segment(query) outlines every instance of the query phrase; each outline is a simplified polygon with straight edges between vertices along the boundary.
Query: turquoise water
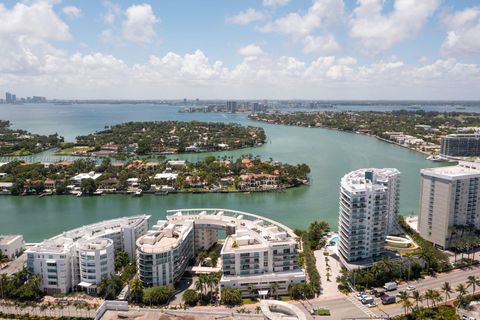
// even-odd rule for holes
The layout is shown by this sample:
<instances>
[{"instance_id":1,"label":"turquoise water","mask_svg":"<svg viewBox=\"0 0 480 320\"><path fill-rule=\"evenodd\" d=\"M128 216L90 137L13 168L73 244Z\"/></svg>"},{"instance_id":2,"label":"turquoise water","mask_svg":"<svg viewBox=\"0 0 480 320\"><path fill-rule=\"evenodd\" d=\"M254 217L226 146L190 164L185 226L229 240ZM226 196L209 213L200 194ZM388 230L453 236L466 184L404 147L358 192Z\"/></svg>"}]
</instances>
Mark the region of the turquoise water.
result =
<instances>
[{"instance_id":1,"label":"turquoise water","mask_svg":"<svg viewBox=\"0 0 480 320\"><path fill-rule=\"evenodd\" d=\"M290 163L307 163L311 168L311 186L273 193L231 194L201 194L133 197L117 195L87 198L79 198L70 196L34 197L0 196L0 233L22 233L28 241L37 241L77 226L115 217L142 213L151 214L155 220L165 217L165 210L179 208L208 207L235 209L260 214L280 221L293 228L304 228L314 220L326 220L336 229L338 217L338 194L340 178L349 171L364 167L396 167L402 172L400 210L404 215L416 212L418 205L419 173L421 168L443 165L426 160L424 155L366 136L324 129L269 125L250 121L243 115L203 113L187 114L178 113L178 107L151 105L80 105L66 106L44 105L26 105L22 106L1 106L0 119L11 120L14 126L38 133L50 133L57 132L72 141L76 135L84 134L101 129L105 126L132 120L191 120L235 122L264 127L269 140L266 144L258 148L212 153L218 156L235 157L247 153ZM173 157L194 160L209 154L187 154ZM31 160L51 160L52 156L45 153Z\"/></svg>"}]
</instances>

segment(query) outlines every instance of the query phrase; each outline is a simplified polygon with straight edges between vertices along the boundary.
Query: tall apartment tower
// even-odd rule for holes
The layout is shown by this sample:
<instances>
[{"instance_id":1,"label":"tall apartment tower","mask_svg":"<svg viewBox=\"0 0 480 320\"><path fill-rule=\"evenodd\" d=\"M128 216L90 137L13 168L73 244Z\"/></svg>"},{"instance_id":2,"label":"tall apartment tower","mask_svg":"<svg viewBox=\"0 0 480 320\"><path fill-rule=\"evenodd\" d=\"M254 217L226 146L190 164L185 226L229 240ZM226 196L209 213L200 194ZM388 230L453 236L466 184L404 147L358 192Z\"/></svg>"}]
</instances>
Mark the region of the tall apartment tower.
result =
<instances>
[{"instance_id":1,"label":"tall apartment tower","mask_svg":"<svg viewBox=\"0 0 480 320\"><path fill-rule=\"evenodd\" d=\"M418 231L423 238L442 248L448 248L456 238L466 235L466 227L480 228L480 207L478 203L480 196L479 184L480 176L480 163L461 162L456 166L442 167L425 169L421 170L420 199L420 211L418 223Z\"/></svg>"},{"instance_id":2,"label":"tall apartment tower","mask_svg":"<svg viewBox=\"0 0 480 320\"><path fill-rule=\"evenodd\" d=\"M480 154L480 134L450 134L446 136L441 138L441 147L440 154L448 156L464 156L462 157L479 156Z\"/></svg>"},{"instance_id":3,"label":"tall apartment tower","mask_svg":"<svg viewBox=\"0 0 480 320\"><path fill-rule=\"evenodd\" d=\"M400 183L400 173L397 169L391 168L378 169L373 167L350 172L341 179L339 213L339 250L342 260L348 263L358 261L378 258L384 251L385 241L387 234L395 232L396 221L398 216Z\"/></svg>"},{"instance_id":4,"label":"tall apartment tower","mask_svg":"<svg viewBox=\"0 0 480 320\"><path fill-rule=\"evenodd\" d=\"M235 101L227 101L227 112L234 113L236 112L237 106L237 102Z\"/></svg>"}]
</instances>

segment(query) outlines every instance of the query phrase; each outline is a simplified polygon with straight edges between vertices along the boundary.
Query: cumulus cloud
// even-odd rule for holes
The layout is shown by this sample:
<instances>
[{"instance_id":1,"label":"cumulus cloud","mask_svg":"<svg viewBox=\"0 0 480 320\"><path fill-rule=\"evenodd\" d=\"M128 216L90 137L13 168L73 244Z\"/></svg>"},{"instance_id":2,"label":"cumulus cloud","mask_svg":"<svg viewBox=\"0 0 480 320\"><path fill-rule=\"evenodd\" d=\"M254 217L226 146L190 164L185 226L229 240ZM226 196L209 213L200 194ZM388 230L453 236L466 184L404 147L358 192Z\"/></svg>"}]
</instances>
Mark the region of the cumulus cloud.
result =
<instances>
[{"instance_id":1,"label":"cumulus cloud","mask_svg":"<svg viewBox=\"0 0 480 320\"><path fill-rule=\"evenodd\" d=\"M326 27L343 19L344 11L344 5L343 0L314 0L308 11L304 14L300 12L292 12L260 27L259 30L266 33L274 32L282 34L286 36L295 43L300 41L304 46L303 52L308 53L330 53L335 52L341 48L337 42L333 34L327 32L323 35L313 35L317 29L326 29Z\"/></svg>"},{"instance_id":2,"label":"cumulus cloud","mask_svg":"<svg viewBox=\"0 0 480 320\"><path fill-rule=\"evenodd\" d=\"M112 1L105 1L104 0L103 5L106 9L106 11L103 16L103 21L107 24L111 25L112 24L116 21L116 19L122 15L122 11L119 5L111 2Z\"/></svg>"},{"instance_id":3,"label":"cumulus cloud","mask_svg":"<svg viewBox=\"0 0 480 320\"><path fill-rule=\"evenodd\" d=\"M258 56L263 54L263 50L258 46L254 44L249 44L249 45L239 48L238 53L243 56Z\"/></svg>"},{"instance_id":4,"label":"cumulus cloud","mask_svg":"<svg viewBox=\"0 0 480 320\"><path fill-rule=\"evenodd\" d=\"M4 5L0 3L0 33L3 35L11 34L12 37L19 37L21 36L46 40L67 40L71 38L69 31L69 27L56 15L52 7L52 4L46 1L35 2L30 5L22 3L18 3L11 9L7 9Z\"/></svg>"},{"instance_id":5,"label":"cumulus cloud","mask_svg":"<svg viewBox=\"0 0 480 320\"><path fill-rule=\"evenodd\" d=\"M0 77L5 82L5 75L1 75L2 71L7 73L22 74L37 73L45 64L50 56L61 55L61 52L49 44L49 40L63 41L71 39L69 28L56 14L53 9L51 3L44 1L29 3L17 3L10 9L6 8L3 4L0 4L0 40L3 50L0 50Z\"/></svg>"},{"instance_id":6,"label":"cumulus cloud","mask_svg":"<svg viewBox=\"0 0 480 320\"><path fill-rule=\"evenodd\" d=\"M418 98L455 99L480 99L480 69L477 64L461 62L454 58L440 59L430 62L426 61L419 65L407 63L399 59L382 60L360 65L355 57L321 53L312 62L289 56L276 57L262 53L262 49L253 43L239 49L238 53L243 56L242 61L232 66L227 66L221 61L211 61L200 49L183 55L171 52L164 55L152 55L147 60L136 63L127 63L114 55L100 52L78 53L69 53L54 46L50 41L63 41L71 39L68 27L56 14L50 2L41 1L15 4L11 9L0 4L0 43L9 50L0 50L0 85L15 88L17 93L27 95L34 90L52 98L176 98L191 95L208 98L243 98L247 97L270 98L339 99L414 99ZM329 43L328 39L321 41L313 28L310 32L294 32L305 47L315 52L326 51L322 46ZM108 26L102 35L107 39L115 39L114 26ZM467 19L457 18L449 22L452 29L462 25ZM321 19L319 29L323 26L325 19ZM140 30L134 23L132 29Z\"/></svg>"},{"instance_id":7,"label":"cumulus cloud","mask_svg":"<svg viewBox=\"0 0 480 320\"><path fill-rule=\"evenodd\" d=\"M81 15L81 9L75 6L66 6L62 8L62 12L67 16L71 18L79 18Z\"/></svg>"},{"instance_id":8,"label":"cumulus cloud","mask_svg":"<svg viewBox=\"0 0 480 320\"><path fill-rule=\"evenodd\" d=\"M308 36L304 39L304 47L303 51L306 53L313 53L328 54L338 52L341 48L333 35L327 34L328 35L318 37Z\"/></svg>"},{"instance_id":9,"label":"cumulus cloud","mask_svg":"<svg viewBox=\"0 0 480 320\"><path fill-rule=\"evenodd\" d=\"M468 55L480 53L480 7L473 7L452 13L448 13L443 16L442 22L447 32L447 36L442 45L442 52L448 55Z\"/></svg>"},{"instance_id":10,"label":"cumulus cloud","mask_svg":"<svg viewBox=\"0 0 480 320\"><path fill-rule=\"evenodd\" d=\"M263 20L267 17L265 13L256 10L252 8L250 8L246 10L241 12L236 15L227 17L226 20L227 23L244 25L257 21Z\"/></svg>"},{"instance_id":11,"label":"cumulus cloud","mask_svg":"<svg viewBox=\"0 0 480 320\"><path fill-rule=\"evenodd\" d=\"M377 54L392 47L396 44L407 39L414 37L421 29L440 4L440 0L424 0L420 1L410 0L395 0L393 10L387 14L382 13L386 3L382 0L358 0L358 6L354 9L350 24L350 35L358 40L360 46L366 54Z\"/></svg>"},{"instance_id":12,"label":"cumulus cloud","mask_svg":"<svg viewBox=\"0 0 480 320\"><path fill-rule=\"evenodd\" d=\"M289 0L263 0L263 6L272 7L283 6L289 3L291 1Z\"/></svg>"},{"instance_id":13,"label":"cumulus cloud","mask_svg":"<svg viewBox=\"0 0 480 320\"><path fill-rule=\"evenodd\" d=\"M122 24L122 32L124 37L127 41L141 44L145 44L150 43L156 38L156 34L154 26L159 20L155 15L152 8L149 4L142 4L140 5L133 5L127 8L126 13L126 20Z\"/></svg>"}]
</instances>

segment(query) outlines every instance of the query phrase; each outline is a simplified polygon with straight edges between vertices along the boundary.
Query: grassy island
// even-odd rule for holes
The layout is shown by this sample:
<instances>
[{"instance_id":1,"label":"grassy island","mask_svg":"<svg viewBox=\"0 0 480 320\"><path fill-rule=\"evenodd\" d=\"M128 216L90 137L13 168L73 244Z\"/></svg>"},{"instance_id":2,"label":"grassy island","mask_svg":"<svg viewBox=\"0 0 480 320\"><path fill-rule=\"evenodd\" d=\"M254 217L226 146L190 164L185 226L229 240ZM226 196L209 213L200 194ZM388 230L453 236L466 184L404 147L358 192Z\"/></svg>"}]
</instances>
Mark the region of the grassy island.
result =
<instances>
[{"instance_id":1,"label":"grassy island","mask_svg":"<svg viewBox=\"0 0 480 320\"><path fill-rule=\"evenodd\" d=\"M130 122L112 126L91 134L77 137L75 144L65 144L59 154L98 156L133 155L172 154L188 152L204 152L235 149L258 146L264 143L266 139L264 129L256 127L247 127L236 124L216 123L193 121L189 122L173 121L154 121L150 122Z\"/></svg>"},{"instance_id":2,"label":"grassy island","mask_svg":"<svg viewBox=\"0 0 480 320\"><path fill-rule=\"evenodd\" d=\"M0 156L23 156L41 152L54 147L58 147L63 140L64 139L56 134L48 135L49 136L43 135L33 134L27 131L19 129L12 129L9 121L0 120Z\"/></svg>"},{"instance_id":3,"label":"grassy island","mask_svg":"<svg viewBox=\"0 0 480 320\"><path fill-rule=\"evenodd\" d=\"M475 129L480 127L480 113L452 112L445 113L434 111L412 110L396 110L394 111L354 111L336 112L332 111L316 112L266 113L253 114L248 117L253 120L276 124L291 125L309 127L318 127L335 129L372 135L382 139L396 143L414 150L432 154L438 153L440 146L440 138L450 133L474 133Z\"/></svg>"},{"instance_id":4,"label":"grassy island","mask_svg":"<svg viewBox=\"0 0 480 320\"><path fill-rule=\"evenodd\" d=\"M100 195L106 193L115 193L139 195L143 193L156 193L163 195L170 193L244 192L252 192L273 191L307 184L310 168L305 164L294 165L286 164L271 160L264 161L257 157L244 156L235 160L221 159L210 156L198 162L190 162L182 160L166 160L162 162L147 162L140 160L134 160L124 163L113 163L110 159L106 159L100 164L88 159L81 159L74 162L63 161L48 165L37 163L32 164L16 161L3 165L0 170L5 176L0 180L1 192L14 195L40 195L63 194L86 195Z\"/></svg>"}]
</instances>

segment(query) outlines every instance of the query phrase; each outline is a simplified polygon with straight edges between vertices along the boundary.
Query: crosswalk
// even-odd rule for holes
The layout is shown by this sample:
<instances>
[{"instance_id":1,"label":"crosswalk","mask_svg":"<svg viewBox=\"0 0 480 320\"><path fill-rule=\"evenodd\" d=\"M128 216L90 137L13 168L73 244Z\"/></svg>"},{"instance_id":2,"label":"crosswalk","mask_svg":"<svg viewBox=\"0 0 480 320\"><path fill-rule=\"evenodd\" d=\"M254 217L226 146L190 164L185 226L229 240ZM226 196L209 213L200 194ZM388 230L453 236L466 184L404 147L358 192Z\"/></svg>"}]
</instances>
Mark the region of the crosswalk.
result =
<instances>
[{"instance_id":1,"label":"crosswalk","mask_svg":"<svg viewBox=\"0 0 480 320\"><path fill-rule=\"evenodd\" d=\"M375 318L378 316L367 307L360 302L355 296L351 295L346 299L349 300L351 302L358 308L368 316L368 317Z\"/></svg>"}]
</instances>

